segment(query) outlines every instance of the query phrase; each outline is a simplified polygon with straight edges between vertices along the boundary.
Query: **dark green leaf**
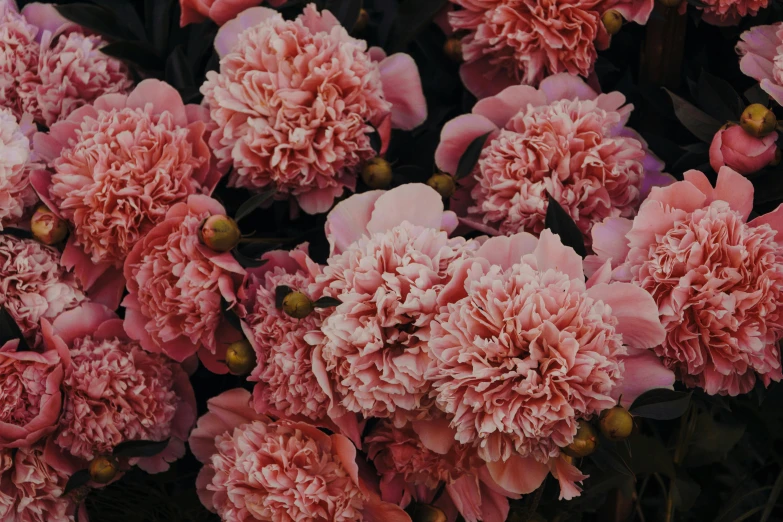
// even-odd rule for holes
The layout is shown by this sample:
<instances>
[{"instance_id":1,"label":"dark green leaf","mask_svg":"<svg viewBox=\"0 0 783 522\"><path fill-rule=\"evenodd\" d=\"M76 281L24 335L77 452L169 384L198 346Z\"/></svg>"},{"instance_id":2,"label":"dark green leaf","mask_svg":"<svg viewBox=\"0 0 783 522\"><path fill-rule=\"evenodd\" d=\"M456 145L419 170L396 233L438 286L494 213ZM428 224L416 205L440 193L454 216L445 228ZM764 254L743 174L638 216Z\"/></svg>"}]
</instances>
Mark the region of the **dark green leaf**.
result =
<instances>
[{"instance_id":1,"label":"dark green leaf","mask_svg":"<svg viewBox=\"0 0 783 522\"><path fill-rule=\"evenodd\" d=\"M711 74L706 71L702 70L698 82L698 100L701 107L718 120L724 122L731 120L737 120L744 109L744 105L739 95L728 82Z\"/></svg>"},{"instance_id":2,"label":"dark green leaf","mask_svg":"<svg viewBox=\"0 0 783 522\"><path fill-rule=\"evenodd\" d=\"M376 155L380 155L383 145L381 137L377 129L373 127L373 132L368 135L370 140L370 144ZM368 125L372 126L369 122Z\"/></svg>"},{"instance_id":3,"label":"dark green leaf","mask_svg":"<svg viewBox=\"0 0 783 522\"><path fill-rule=\"evenodd\" d=\"M754 86L748 89L743 93L745 98L749 104L758 103L767 106L770 100L769 94L764 91L761 87L757 82Z\"/></svg>"},{"instance_id":4,"label":"dark green leaf","mask_svg":"<svg viewBox=\"0 0 783 522\"><path fill-rule=\"evenodd\" d=\"M326 296L320 298L313 303L314 308L324 308L335 307L343 303L339 299L331 297Z\"/></svg>"},{"instance_id":5,"label":"dark green leaf","mask_svg":"<svg viewBox=\"0 0 783 522\"><path fill-rule=\"evenodd\" d=\"M138 40L146 40L146 34L144 26L136 10L128 0L93 0L93 2L100 5L114 14L116 20L121 21L133 34Z\"/></svg>"},{"instance_id":6,"label":"dark green leaf","mask_svg":"<svg viewBox=\"0 0 783 522\"><path fill-rule=\"evenodd\" d=\"M770 518L783 488L783 470L778 475L764 509L760 522L767 522Z\"/></svg>"},{"instance_id":7,"label":"dark green leaf","mask_svg":"<svg viewBox=\"0 0 783 522\"><path fill-rule=\"evenodd\" d=\"M269 259L263 259L253 258L245 255L238 249L236 248L231 251L232 255L237 262L244 268L257 268L267 263Z\"/></svg>"},{"instance_id":8,"label":"dark green leaf","mask_svg":"<svg viewBox=\"0 0 783 522\"><path fill-rule=\"evenodd\" d=\"M469 175L473 170L479 159L485 143L490 134L489 132L476 138L471 142L462 155L459 160L456 172L454 177L457 181Z\"/></svg>"},{"instance_id":9,"label":"dark green leaf","mask_svg":"<svg viewBox=\"0 0 783 522\"><path fill-rule=\"evenodd\" d=\"M267 190L267 191L256 194L251 197L240 206L234 217L237 222L250 214L257 208L265 203L273 197L275 193L275 190Z\"/></svg>"},{"instance_id":10,"label":"dark green leaf","mask_svg":"<svg viewBox=\"0 0 783 522\"><path fill-rule=\"evenodd\" d=\"M677 418L683 415L689 406L692 393L681 392L665 389L654 389L640 395L633 403L629 409L634 416L658 420L669 420Z\"/></svg>"},{"instance_id":11,"label":"dark green leaf","mask_svg":"<svg viewBox=\"0 0 783 522\"><path fill-rule=\"evenodd\" d=\"M117 445L113 450L113 455L116 457L134 458L139 457L151 457L159 454L169 445L169 438L162 441L155 441L133 440L123 442Z\"/></svg>"},{"instance_id":12,"label":"dark green leaf","mask_svg":"<svg viewBox=\"0 0 783 522\"><path fill-rule=\"evenodd\" d=\"M165 78L167 82L182 92L182 91L194 89L196 83L193 72L181 45L178 45L168 57L166 62L165 71Z\"/></svg>"},{"instance_id":13,"label":"dark green leaf","mask_svg":"<svg viewBox=\"0 0 783 522\"><path fill-rule=\"evenodd\" d=\"M675 113L679 121L695 136L706 143L711 143L715 134L723 124L667 89L665 89L672 101Z\"/></svg>"},{"instance_id":14,"label":"dark green leaf","mask_svg":"<svg viewBox=\"0 0 783 522\"><path fill-rule=\"evenodd\" d=\"M276 286L275 293L275 304L277 309L282 309L283 301L287 295L294 291L289 287L284 285Z\"/></svg>"},{"instance_id":15,"label":"dark green leaf","mask_svg":"<svg viewBox=\"0 0 783 522\"><path fill-rule=\"evenodd\" d=\"M33 237L31 232L27 230L17 228L9 227L5 227L0 233L2 234L9 235L15 237L19 239L32 239Z\"/></svg>"},{"instance_id":16,"label":"dark green leaf","mask_svg":"<svg viewBox=\"0 0 783 522\"><path fill-rule=\"evenodd\" d=\"M643 435L634 435L629 439L632 457L631 462L631 467L636 474L660 473L670 477L675 476L675 469L672 456L658 439Z\"/></svg>"},{"instance_id":17,"label":"dark green leaf","mask_svg":"<svg viewBox=\"0 0 783 522\"><path fill-rule=\"evenodd\" d=\"M240 332L242 331L241 323L239 317L235 314L233 310L229 308L229 303L225 299L221 299L221 308L223 315L232 327L236 330Z\"/></svg>"},{"instance_id":18,"label":"dark green leaf","mask_svg":"<svg viewBox=\"0 0 783 522\"><path fill-rule=\"evenodd\" d=\"M175 10L173 5L177 0L147 0L145 11L147 14L147 25L153 46L161 53L165 55L167 49L170 27L171 14Z\"/></svg>"},{"instance_id":19,"label":"dark green leaf","mask_svg":"<svg viewBox=\"0 0 783 522\"><path fill-rule=\"evenodd\" d=\"M700 466L721 460L741 439L745 431L745 426L741 425L716 422L712 415L707 412L701 412L697 418L696 426L692 438L686 461L687 466Z\"/></svg>"},{"instance_id":20,"label":"dark green leaf","mask_svg":"<svg viewBox=\"0 0 783 522\"><path fill-rule=\"evenodd\" d=\"M17 349L19 351L24 351L29 350L27 343L21 330L9 312L4 308L0 306L0 348L7 342L18 339L19 343Z\"/></svg>"},{"instance_id":21,"label":"dark green leaf","mask_svg":"<svg viewBox=\"0 0 783 522\"><path fill-rule=\"evenodd\" d=\"M594 453L590 455L590 459L601 469L610 469L624 476L633 477L634 473L628 464L612 445L604 444L599 444Z\"/></svg>"},{"instance_id":22,"label":"dark green leaf","mask_svg":"<svg viewBox=\"0 0 783 522\"><path fill-rule=\"evenodd\" d=\"M342 26L349 32L353 29L359 17L360 10L362 6L362 0L326 0L325 9L333 13Z\"/></svg>"},{"instance_id":23,"label":"dark green leaf","mask_svg":"<svg viewBox=\"0 0 783 522\"><path fill-rule=\"evenodd\" d=\"M676 506L683 511L687 511L691 509L695 503L697 498L701 491L700 485L679 473L673 484L672 491L675 506Z\"/></svg>"},{"instance_id":24,"label":"dark green leaf","mask_svg":"<svg viewBox=\"0 0 783 522\"><path fill-rule=\"evenodd\" d=\"M142 42L120 41L119 42L111 43L101 48L101 52L105 54L135 65L143 70L162 70L165 64L156 51L151 45Z\"/></svg>"},{"instance_id":25,"label":"dark green leaf","mask_svg":"<svg viewBox=\"0 0 783 522\"><path fill-rule=\"evenodd\" d=\"M571 217L560 205L555 198L549 195L547 212L545 218L545 228L549 229L555 234L559 235L560 239L563 244L572 248L584 259L587 254L583 234Z\"/></svg>"},{"instance_id":26,"label":"dark green leaf","mask_svg":"<svg viewBox=\"0 0 783 522\"><path fill-rule=\"evenodd\" d=\"M81 3L72 3L74 4L58 5L54 6L61 15L83 27L108 38L116 40L131 40L135 38L132 32L118 20L112 12L102 7L97 6L93 4Z\"/></svg>"},{"instance_id":27,"label":"dark green leaf","mask_svg":"<svg viewBox=\"0 0 783 522\"><path fill-rule=\"evenodd\" d=\"M90 480L90 476L88 470L84 469L76 472L70 476L61 495L64 496L74 490L87 484Z\"/></svg>"},{"instance_id":28,"label":"dark green leaf","mask_svg":"<svg viewBox=\"0 0 783 522\"><path fill-rule=\"evenodd\" d=\"M429 25L434 17L446 4L448 0L402 0L397 12L397 17L392 28L389 40L389 46L392 52L404 51L407 47L409 43L413 41L420 32Z\"/></svg>"}]
</instances>

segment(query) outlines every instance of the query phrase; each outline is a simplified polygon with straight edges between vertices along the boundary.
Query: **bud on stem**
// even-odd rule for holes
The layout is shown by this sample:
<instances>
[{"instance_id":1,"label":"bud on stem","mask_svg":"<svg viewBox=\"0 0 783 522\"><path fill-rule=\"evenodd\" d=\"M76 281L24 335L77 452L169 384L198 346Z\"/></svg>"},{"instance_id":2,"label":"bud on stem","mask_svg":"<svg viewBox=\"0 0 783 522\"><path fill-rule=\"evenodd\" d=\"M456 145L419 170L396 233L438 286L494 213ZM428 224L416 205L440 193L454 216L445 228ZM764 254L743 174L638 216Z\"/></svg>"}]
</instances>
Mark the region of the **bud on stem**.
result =
<instances>
[{"instance_id":1,"label":"bud on stem","mask_svg":"<svg viewBox=\"0 0 783 522\"><path fill-rule=\"evenodd\" d=\"M244 339L233 343L228 347L226 354L226 364L230 372L235 375L246 375L252 371L256 364L256 355L254 350L248 341Z\"/></svg>"},{"instance_id":2,"label":"bud on stem","mask_svg":"<svg viewBox=\"0 0 783 522\"><path fill-rule=\"evenodd\" d=\"M199 238L202 243L211 249L217 252L227 252L236 247L241 238L241 232L235 220L225 215L214 215L207 218L203 223L199 233Z\"/></svg>"},{"instance_id":3,"label":"bud on stem","mask_svg":"<svg viewBox=\"0 0 783 522\"><path fill-rule=\"evenodd\" d=\"M755 103L746 107L740 118L740 124L744 131L755 137L761 138L770 134L775 131L777 124L777 120L773 111L761 104Z\"/></svg>"},{"instance_id":4,"label":"bud on stem","mask_svg":"<svg viewBox=\"0 0 783 522\"><path fill-rule=\"evenodd\" d=\"M375 157L367 162L364 166L361 173L362 179L367 186L373 189L385 189L391 184L392 178L392 171L391 166L388 161L380 157Z\"/></svg>"}]
</instances>

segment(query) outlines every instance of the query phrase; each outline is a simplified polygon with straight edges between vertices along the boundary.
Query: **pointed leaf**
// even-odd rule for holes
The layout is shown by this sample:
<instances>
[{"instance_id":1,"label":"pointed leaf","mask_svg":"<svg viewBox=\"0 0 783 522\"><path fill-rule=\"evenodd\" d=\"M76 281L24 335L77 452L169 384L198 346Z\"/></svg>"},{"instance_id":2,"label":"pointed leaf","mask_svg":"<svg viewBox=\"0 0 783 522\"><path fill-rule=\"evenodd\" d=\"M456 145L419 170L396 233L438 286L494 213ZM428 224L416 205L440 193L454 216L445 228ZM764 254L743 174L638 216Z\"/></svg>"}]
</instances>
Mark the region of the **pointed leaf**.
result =
<instances>
[{"instance_id":1,"label":"pointed leaf","mask_svg":"<svg viewBox=\"0 0 783 522\"><path fill-rule=\"evenodd\" d=\"M154 48L150 45L142 42L118 41L104 46L100 49L102 53L132 64L143 70L162 70L165 64Z\"/></svg>"},{"instance_id":2,"label":"pointed leaf","mask_svg":"<svg viewBox=\"0 0 783 522\"><path fill-rule=\"evenodd\" d=\"M457 180L461 179L467 176L472 172L478 161L486 141L491 133L489 132L474 139L467 148L460 158L454 178Z\"/></svg>"},{"instance_id":3,"label":"pointed leaf","mask_svg":"<svg viewBox=\"0 0 783 522\"><path fill-rule=\"evenodd\" d=\"M720 121L737 120L745 107L740 97L729 83L724 80L713 75L702 69L698 82L698 99L700 106L711 115Z\"/></svg>"},{"instance_id":4,"label":"pointed leaf","mask_svg":"<svg viewBox=\"0 0 783 522\"><path fill-rule=\"evenodd\" d=\"M85 485L90 481L90 477L89 473L87 469L83 469L76 472L70 476L61 495L64 496L76 489Z\"/></svg>"},{"instance_id":5,"label":"pointed leaf","mask_svg":"<svg viewBox=\"0 0 783 522\"><path fill-rule=\"evenodd\" d=\"M408 46L418 35L418 34L430 24L437 13L446 5L448 0L403 0L400 4L397 10L397 17L394 22L389 39L389 44L390 52L395 52L404 51Z\"/></svg>"},{"instance_id":6,"label":"pointed leaf","mask_svg":"<svg viewBox=\"0 0 783 522\"><path fill-rule=\"evenodd\" d=\"M276 286L275 293L275 304L277 309L282 309L283 301L287 295L294 291L289 287L284 285Z\"/></svg>"},{"instance_id":7,"label":"pointed leaf","mask_svg":"<svg viewBox=\"0 0 783 522\"><path fill-rule=\"evenodd\" d=\"M715 134L723 124L717 120L667 89L664 89L671 98L675 113L679 121L695 136L706 143L711 143Z\"/></svg>"},{"instance_id":8,"label":"pointed leaf","mask_svg":"<svg viewBox=\"0 0 783 522\"><path fill-rule=\"evenodd\" d=\"M668 420L675 419L682 416L687 410L690 404L692 393L680 392L667 389L653 389L642 394L634 401L628 411L633 415L639 417L657 420Z\"/></svg>"},{"instance_id":9,"label":"pointed leaf","mask_svg":"<svg viewBox=\"0 0 783 522\"><path fill-rule=\"evenodd\" d=\"M0 348L7 342L18 338L19 342L17 349L19 351L25 351L30 349L20 328L8 311L4 308L0 306Z\"/></svg>"},{"instance_id":10,"label":"pointed leaf","mask_svg":"<svg viewBox=\"0 0 783 522\"><path fill-rule=\"evenodd\" d=\"M239 317L235 314L233 310L229 308L229 303L225 299L221 299L221 308L223 315L229 323L233 328L240 332L242 331L241 324Z\"/></svg>"},{"instance_id":11,"label":"pointed leaf","mask_svg":"<svg viewBox=\"0 0 783 522\"><path fill-rule=\"evenodd\" d=\"M166 439L162 441L131 440L123 442L117 445L113 450L113 456L118 457L134 458L139 457L151 457L157 455L167 448L170 439Z\"/></svg>"},{"instance_id":12,"label":"pointed leaf","mask_svg":"<svg viewBox=\"0 0 783 522\"><path fill-rule=\"evenodd\" d=\"M0 234L9 235L15 237L19 239L32 239L33 237L31 232L27 230L17 228L9 227L5 227L0 233Z\"/></svg>"},{"instance_id":13,"label":"pointed leaf","mask_svg":"<svg viewBox=\"0 0 783 522\"><path fill-rule=\"evenodd\" d=\"M372 148L376 155L380 155L383 146L381 137L378 131L375 127L368 123L367 125L373 127L373 132L368 135L370 142Z\"/></svg>"},{"instance_id":14,"label":"pointed leaf","mask_svg":"<svg viewBox=\"0 0 783 522\"><path fill-rule=\"evenodd\" d=\"M343 27L349 32L351 32L359 17L360 10L362 6L362 0L327 0L325 7L325 9L331 11Z\"/></svg>"},{"instance_id":15,"label":"pointed leaf","mask_svg":"<svg viewBox=\"0 0 783 522\"><path fill-rule=\"evenodd\" d=\"M232 255L237 262L244 268L257 268L263 265L269 261L266 259L259 259L250 257L243 254L239 249L236 248L231 251Z\"/></svg>"},{"instance_id":16,"label":"pointed leaf","mask_svg":"<svg viewBox=\"0 0 783 522\"><path fill-rule=\"evenodd\" d=\"M119 22L112 12L102 7L86 3L72 3L74 4L58 5L54 6L60 14L67 19L89 30L111 39L120 40L131 40L135 38L132 32Z\"/></svg>"},{"instance_id":17,"label":"pointed leaf","mask_svg":"<svg viewBox=\"0 0 783 522\"><path fill-rule=\"evenodd\" d=\"M560 205L555 198L549 195L547 212L545 218L545 228L550 229L553 233L558 234L563 244L572 248L584 259L587 254L583 234L571 217Z\"/></svg>"},{"instance_id":18,"label":"pointed leaf","mask_svg":"<svg viewBox=\"0 0 783 522\"><path fill-rule=\"evenodd\" d=\"M336 298L326 296L320 298L313 303L314 308L326 308L339 306L343 302Z\"/></svg>"},{"instance_id":19,"label":"pointed leaf","mask_svg":"<svg viewBox=\"0 0 783 522\"><path fill-rule=\"evenodd\" d=\"M237 222L250 214L257 208L265 203L273 197L275 193L275 190L267 190L267 191L256 194L251 197L240 206L234 217Z\"/></svg>"}]
</instances>

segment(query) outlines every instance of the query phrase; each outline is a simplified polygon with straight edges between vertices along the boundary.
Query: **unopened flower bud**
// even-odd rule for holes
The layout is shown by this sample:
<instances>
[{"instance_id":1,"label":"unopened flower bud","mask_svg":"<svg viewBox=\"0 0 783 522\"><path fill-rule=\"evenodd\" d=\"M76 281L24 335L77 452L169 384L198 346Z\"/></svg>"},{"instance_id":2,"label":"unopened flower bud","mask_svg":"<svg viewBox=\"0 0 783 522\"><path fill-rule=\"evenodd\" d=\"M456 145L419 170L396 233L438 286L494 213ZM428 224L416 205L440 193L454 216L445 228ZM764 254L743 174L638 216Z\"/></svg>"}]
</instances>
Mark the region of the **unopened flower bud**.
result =
<instances>
[{"instance_id":1,"label":"unopened flower bud","mask_svg":"<svg viewBox=\"0 0 783 522\"><path fill-rule=\"evenodd\" d=\"M777 120L773 111L761 104L755 103L746 107L740 118L740 125L747 133L755 137L760 138L768 135L775 131L777 124Z\"/></svg>"},{"instance_id":2,"label":"unopened flower bud","mask_svg":"<svg viewBox=\"0 0 783 522\"><path fill-rule=\"evenodd\" d=\"M779 148L775 150L775 155L773 159L768 165L773 167L779 165L783 159L783 154Z\"/></svg>"},{"instance_id":3,"label":"unopened flower bud","mask_svg":"<svg viewBox=\"0 0 783 522\"><path fill-rule=\"evenodd\" d=\"M361 173L362 179L367 186L373 189L385 189L391 184L392 178L392 171L391 166L388 161L380 157L375 157L367 162L364 166Z\"/></svg>"},{"instance_id":4,"label":"unopened flower bud","mask_svg":"<svg viewBox=\"0 0 783 522\"><path fill-rule=\"evenodd\" d=\"M632 434L634 427L633 416L624 408L619 405L601 412L599 423L599 427L602 434L611 441L620 441L625 439Z\"/></svg>"},{"instance_id":5,"label":"unopened flower bud","mask_svg":"<svg viewBox=\"0 0 783 522\"><path fill-rule=\"evenodd\" d=\"M426 504L415 504L410 506L409 512L412 522L447 522L447 518L444 512L440 509L434 506Z\"/></svg>"},{"instance_id":6,"label":"unopened flower bud","mask_svg":"<svg viewBox=\"0 0 783 522\"><path fill-rule=\"evenodd\" d=\"M312 312L314 308L313 302L303 293L295 290L284 297L282 305L283 311L288 315L295 318L300 319L307 317Z\"/></svg>"},{"instance_id":7,"label":"unopened flower bud","mask_svg":"<svg viewBox=\"0 0 783 522\"><path fill-rule=\"evenodd\" d=\"M618 33L621 29L623 24L623 18L619 11L611 9L605 12L604 12L601 18L603 24L610 36Z\"/></svg>"},{"instance_id":8,"label":"unopened flower bud","mask_svg":"<svg viewBox=\"0 0 783 522\"><path fill-rule=\"evenodd\" d=\"M107 484L115 478L119 470L119 465L116 459L111 456L97 456L89 463L88 472L92 481L99 484Z\"/></svg>"},{"instance_id":9,"label":"unopened flower bud","mask_svg":"<svg viewBox=\"0 0 783 522\"><path fill-rule=\"evenodd\" d=\"M577 432L572 443L563 449L564 454L577 458L586 457L594 452L598 444L596 433L590 423L580 419Z\"/></svg>"},{"instance_id":10,"label":"unopened flower bud","mask_svg":"<svg viewBox=\"0 0 783 522\"><path fill-rule=\"evenodd\" d=\"M236 221L229 217L224 215L214 215L207 218L202 225L199 234L199 238L204 245L217 252L227 252L236 247L241 238L241 233Z\"/></svg>"},{"instance_id":11,"label":"unopened flower bud","mask_svg":"<svg viewBox=\"0 0 783 522\"><path fill-rule=\"evenodd\" d=\"M450 174L438 173L430 177L427 184L441 195L442 198L447 199L451 197L455 192L456 186L454 179Z\"/></svg>"},{"instance_id":12,"label":"unopened flower bud","mask_svg":"<svg viewBox=\"0 0 783 522\"><path fill-rule=\"evenodd\" d=\"M457 63L461 62L463 60L462 51L462 47L461 40L457 38L451 38L447 39L444 44L443 49L446 56L453 61Z\"/></svg>"},{"instance_id":13,"label":"unopened flower bud","mask_svg":"<svg viewBox=\"0 0 783 522\"><path fill-rule=\"evenodd\" d=\"M68 232L68 228L66 222L60 218L45 206L39 206L34 213L31 219L31 231L33 235L37 240L46 245L53 245L59 243L64 240Z\"/></svg>"},{"instance_id":14,"label":"unopened flower bud","mask_svg":"<svg viewBox=\"0 0 783 522\"><path fill-rule=\"evenodd\" d=\"M245 375L251 372L256 365L256 355L254 349L246 339L232 343L227 349L226 356L226 364L230 372L235 375Z\"/></svg>"},{"instance_id":15,"label":"unopened flower bud","mask_svg":"<svg viewBox=\"0 0 783 522\"><path fill-rule=\"evenodd\" d=\"M352 30L356 33L361 33L366 29L370 19L369 14L364 8L361 8L357 19Z\"/></svg>"}]
</instances>

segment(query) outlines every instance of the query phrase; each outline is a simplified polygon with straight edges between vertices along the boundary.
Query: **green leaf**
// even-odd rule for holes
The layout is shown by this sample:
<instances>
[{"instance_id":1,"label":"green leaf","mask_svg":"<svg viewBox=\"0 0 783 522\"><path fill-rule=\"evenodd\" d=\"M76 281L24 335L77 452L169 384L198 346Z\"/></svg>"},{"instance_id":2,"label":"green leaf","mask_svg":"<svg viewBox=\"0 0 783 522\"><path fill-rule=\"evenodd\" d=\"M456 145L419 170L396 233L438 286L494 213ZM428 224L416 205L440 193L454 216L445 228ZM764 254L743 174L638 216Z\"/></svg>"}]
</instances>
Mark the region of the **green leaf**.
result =
<instances>
[{"instance_id":1,"label":"green leaf","mask_svg":"<svg viewBox=\"0 0 783 522\"><path fill-rule=\"evenodd\" d=\"M102 53L132 64L143 70L162 70L164 67L164 62L153 47L147 43L128 41L118 41L104 46L100 49Z\"/></svg>"},{"instance_id":2,"label":"green leaf","mask_svg":"<svg viewBox=\"0 0 783 522\"><path fill-rule=\"evenodd\" d=\"M21 330L11 315L4 307L0 307L0 348L7 342L18 339L19 343L17 347L17 351L26 351L30 349Z\"/></svg>"},{"instance_id":3,"label":"green leaf","mask_svg":"<svg viewBox=\"0 0 783 522\"><path fill-rule=\"evenodd\" d=\"M314 308L324 308L335 307L343 303L339 299L332 297L325 296L320 298L313 303Z\"/></svg>"},{"instance_id":4,"label":"green leaf","mask_svg":"<svg viewBox=\"0 0 783 522\"><path fill-rule=\"evenodd\" d=\"M87 484L90 480L90 476L88 470L84 469L76 472L70 476L61 495L64 496L74 490Z\"/></svg>"},{"instance_id":5,"label":"green leaf","mask_svg":"<svg viewBox=\"0 0 783 522\"><path fill-rule=\"evenodd\" d=\"M112 12L116 20L121 21L133 34L138 40L146 40L146 34L144 26L136 10L128 0L93 0L93 2L100 5L106 9Z\"/></svg>"},{"instance_id":6,"label":"green leaf","mask_svg":"<svg viewBox=\"0 0 783 522\"><path fill-rule=\"evenodd\" d=\"M682 511L687 511L691 509L695 503L697 498L701 491L699 484L688 478L678 474L673 484L672 491L675 506L676 506Z\"/></svg>"},{"instance_id":7,"label":"green leaf","mask_svg":"<svg viewBox=\"0 0 783 522\"><path fill-rule=\"evenodd\" d=\"M491 132L488 132L474 139L468 146L460 158L458 164L456 172L454 176L455 180L459 180L469 175L473 170L479 159L485 143Z\"/></svg>"},{"instance_id":8,"label":"green leaf","mask_svg":"<svg viewBox=\"0 0 783 522\"><path fill-rule=\"evenodd\" d=\"M367 125L373 127L373 132L368 135L370 142L371 147L376 154L380 156L383 145L382 140L380 134L377 129L373 126L367 122Z\"/></svg>"},{"instance_id":9,"label":"green leaf","mask_svg":"<svg viewBox=\"0 0 783 522\"><path fill-rule=\"evenodd\" d=\"M360 10L362 6L362 0L326 0L325 9L330 11L347 31L351 32L359 17Z\"/></svg>"},{"instance_id":10,"label":"green leaf","mask_svg":"<svg viewBox=\"0 0 783 522\"><path fill-rule=\"evenodd\" d=\"M549 229L554 233L559 235L560 239L563 244L572 248L584 259L587 254L583 234L571 217L560 205L555 198L548 194L548 206L545 218L545 228Z\"/></svg>"},{"instance_id":11,"label":"green leaf","mask_svg":"<svg viewBox=\"0 0 783 522\"><path fill-rule=\"evenodd\" d=\"M113 456L118 457L134 458L139 457L151 457L157 455L167 448L170 439L166 439L162 441L131 440L123 442L117 445L113 450Z\"/></svg>"},{"instance_id":12,"label":"green leaf","mask_svg":"<svg viewBox=\"0 0 783 522\"><path fill-rule=\"evenodd\" d=\"M671 98L675 114L680 122L695 136L706 143L710 143L716 133L723 124L667 89L664 89Z\"/></svg>"},{"instance_id":13,"label":"green leaf","mask_svg":"<svg viewBox=\"0 0 783 522\"><path fill-rule=\"evenodd\" d=\"M239 318L229 306L230 306L228 302L223 298L221 300L221 310L225 318L234 329L240 332L242 331L241 323Z\"/></svg>"},{"instance_id":14,"label":"green leaf","mask_svg":"<svg viewBox=\"0 0 783 522\"><path fill-rule=\"evenodd\" d=\"M653 389L639 396L633 403L628 411L635 416L657 420L668 420L675 419L682 416L688 408L691 398L692 393L681 392L665 389Z\"/></svg>"},{"instance_id":15,"label":"green leaf","mask_svg":"<svg viewBox=\"0 0 783 522\"><path fill-rule=\"evenodd\" d=\"M744 109L744 104L740 97L729 83L724 80L713 75L704 70L702 70L697 83L699 105L706 111L720 121L737 120Z\"/></svg>"},{"instance_id":16,"label":"green leaf","mask_svg":"<svg viewBox=\"0 0 783 522\"><path fill-rule=\"evenodd\" d=\"M390 52L396 52L403 51L407 48L408 44L414 40L422 30L428 26L436 14L446 5L448 0L402 0L397 11L397 17L392 28L389 40Z\"/></svg>"},{"instance_id":17,"label":"green leaf","mask_svg":"<svg viewBox=\"0 0 783 522\"><path fill-rule=\"evenodd\" d=\"M32 233L30 231L22 229L11 227L5 227L0 233L0 234L13 236L19 239L23 239L27 240L29 239L33 239Z\"/></svg>"},{"instance_id":18,"label":"green leaf","mask_svg":"<svg viewBox=\"0 0 783 522\"><path fill-rule=\"evenodd\" d=\"M280 285L275 288L275 304L277 309L282 309L283 301L287 295L294 291L289 287L284 285Z\"/></svg>"},{"instance_id":19,"label":"green leaf","mask_svg":"<svg viewBox=\"0 0 783 522\"><path fill-rule=\"evenodd\" d=\"M770 95L761 88L760 84L756 83L752 87L748 89L743 93L745 98L749 104L758 103L767 106L770 100Z\"/></svg>"},{"instance_id":20,"label":"green leaf","mask_svg":"<svg viewBox=\"0 0 783 522\"><path fill-rule=\"evenodd\" d=\"M617 452L616 448L611 445L605 444L599 444L595 452L591 454L589 458L601 469L610 469L624 476L630 477L634 477L634 473L630 466L622 456Z\"/></svg>"},{"instance_id":21,"label":"green leaf","mask_svg":"<svg viewBox=\"0 0 783 522\"><path fill-rule=\"evenodd\" d=\"M249 215L257 208L265 203L273 197L276 191L274 190L267 190L267 191L256 194L251 197L240 206L233 218L238 221Z\"/></svg>"},{"instance_id":22,"label":"green leaf","mask_svg":"<svg viewBox=\"0 0 783 522\"><path fill-rule=\"evenodd\" d=\"M165 80L180 91L194 89L196 83L193 72L181 45L178 45L168 57L166 62L165 71Z\"/></svg>"},{"instance_id":23,"label":"green leaf","mask_svg":"<svg viewBox=\"0 0 783 522\"><path fill-rule=\"evenodd\" d=\"M760 522L767 522L771 516L781 492L783 489L783 470L778 475L764 509Z\"/></svg>"},{"instance_id":24,"label":"green leaf","mask_svg":"<svg viewBox=\"0 0 783 522\"><path fill-rule=\"evenodd\" d=\"M741 425L716 422L712 415L707 412L701 412L697 418L696 424L689 451L685 461L688 466L700 466L721 460L741 439L745 431L745 426Z\"/></svg>"},{"instance_id":25,"label":"green leaf","mask_svg":"<svg viewBox=\"0 0 783 522\"><path fill-rule=\"evenodd\" d=\"M261 259L250 257L242 253L238 248L234 248L231 253L235 260L244 268L257 268L262 266L268 262L268 259Z\"/></svg>"},{"instance_id":26,"label":"green leaf","mask_svg":"<svg viewBox=\"0 0 783 522\"><path fill-rule=\"evenodd\" d=\"M636 474L640 474L659 473L671 477L675 476L675 469L672 456L663 444L658 439L644 435L633 435L629 440L632 456L630 466Z\"/></svg>"},{"instance_id":27,"label":"green leaf","mask_svg":"<svg viewBox=\"0 0 783 522\"><path fill-rule=\"evenodd\" d=\"M112 12L102 7L86 3L72 3L74 4L56 5L55 7L59 13L67 19L74 22L83 27L103 36L116 40L131 40L135 38L134 34L116 18Z\"/></svg>"}]
</instances>

